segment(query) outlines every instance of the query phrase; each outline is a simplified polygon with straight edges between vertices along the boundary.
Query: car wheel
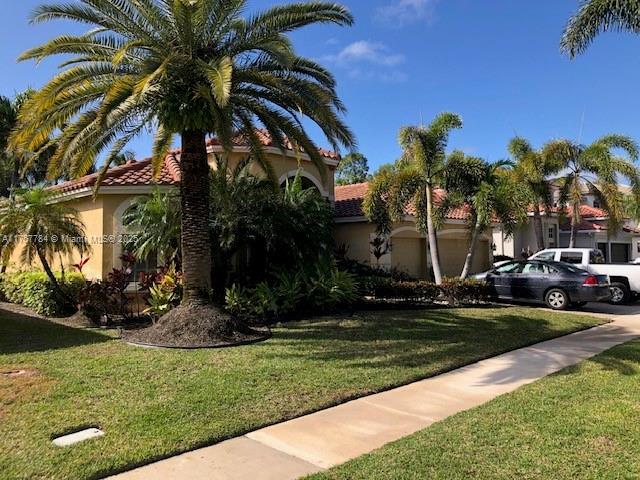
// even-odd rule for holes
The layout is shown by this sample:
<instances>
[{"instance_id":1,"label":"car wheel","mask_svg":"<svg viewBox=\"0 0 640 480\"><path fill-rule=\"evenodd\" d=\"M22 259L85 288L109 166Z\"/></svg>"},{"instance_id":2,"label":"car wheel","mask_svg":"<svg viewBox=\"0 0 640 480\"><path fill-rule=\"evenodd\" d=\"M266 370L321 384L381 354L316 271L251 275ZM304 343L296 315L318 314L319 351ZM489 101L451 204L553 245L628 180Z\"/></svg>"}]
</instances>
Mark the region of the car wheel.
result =
<instances>
[{"instance_id":1,"label":"car wheel","mask_svg":"<svg viewBox=\"0 0 640 480\"><path fill-rule=\"evenodd\" d=\"M630 296L630 292L628 288L625 284L621 283L612 283L610 288L611 292L611 296L610 303L614 305L619 305L628 303Z\"/></svg>"},{"instance_id":2,"label":"car wheel","mask_svg":"<svg viewBox=\"0 0 640 480\"><path fill-rule=\"evenodd\" d=\"M545 302L548 307L554 310L564 310L568 308L570 304L570 300L568 296L564 291L560 289L555 288L548 291L545 296Z\"/></svg>"}]
</instances>

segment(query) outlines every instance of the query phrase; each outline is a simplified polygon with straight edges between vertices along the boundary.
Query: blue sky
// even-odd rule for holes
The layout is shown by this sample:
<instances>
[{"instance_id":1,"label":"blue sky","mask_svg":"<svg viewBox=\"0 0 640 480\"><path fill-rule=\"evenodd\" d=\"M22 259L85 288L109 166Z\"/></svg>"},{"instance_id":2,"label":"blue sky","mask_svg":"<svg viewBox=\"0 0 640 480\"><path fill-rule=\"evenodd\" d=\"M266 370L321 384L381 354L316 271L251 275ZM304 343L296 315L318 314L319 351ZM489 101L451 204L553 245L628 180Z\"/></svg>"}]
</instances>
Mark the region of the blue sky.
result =
<instances>
[{"instance_id":1,"label":"blue sky","mask_svg":"<svg viewBox=\"0 0 640 480\"><path fill-rule=\"evenodd\" d=\"M539 145L552 138L566 137L588 142L606 133L624 133L640 140L640 97L637 93L640 79L640 38L622 34L602 35L586 54L573 61L559 54L558 41L565 22L578 5L578 0L352 0L343 2L356 16L356 25L351 28L325 26L311 27L293 36L298 52L319 60L334 71L338 79L340 95L349 109L347 121L357 135L360 150L368 157L372 167L395 160L399 152L396 139L399 126L429 121L438 112L453 111L463 116L465 127L452 136L450 146L492 160L506 157L506 144L513 135L519 134ZM3 71L0 80L0 94L10 96L28 86L39 87L55 72L57 62L33 63L15 63L20 52L53 36L79 27L59 22L33 26L27 24L27 15L40 0L4 1L0 27L0 63ZM142 137L131 146L140 157L148 155L150 140ZM282 2L267 0L249 0L250 9L257 9ZM323 139L314 131L315 139L322 145Z\"/></svg>"}]
</instances>

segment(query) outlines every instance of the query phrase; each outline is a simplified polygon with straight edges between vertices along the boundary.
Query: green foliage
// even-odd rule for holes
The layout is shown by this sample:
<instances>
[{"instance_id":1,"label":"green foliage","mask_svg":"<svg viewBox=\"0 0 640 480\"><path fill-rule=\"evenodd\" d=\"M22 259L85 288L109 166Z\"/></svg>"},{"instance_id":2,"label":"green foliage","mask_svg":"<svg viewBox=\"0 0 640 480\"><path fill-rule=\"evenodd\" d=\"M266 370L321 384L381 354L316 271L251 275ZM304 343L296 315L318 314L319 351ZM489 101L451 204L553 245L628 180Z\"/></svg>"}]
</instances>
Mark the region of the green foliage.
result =
<instances>
[{"instance_id":1,"label":"green foliage","mask_svg":"<svg viewBox=\"0 0 640 480\"><path fill-rule=\"evenodd\" d=\"M153 253L158 254L158 260L164 264L174 264L180 260L181 211L179 194L171 192L163 192L157 187L150 196L142 196L135 198L133 204L124 214L122 220L129 233L133 234L131 244L127 246L137 258L146 259Z\"/></svg>"},{"instance_id":2,"label":"green foliage","mask_svg":"<svg viewBox=\"0 0 640 480\"><path fill-rule=\"evenodd\" d=\"M178 306L181 300L183 287L183 278L180 272L176 271L175 266L172 264L161 272L156 274L151 278L145 279L152 284L148 288L148 293L147 302L150 306L143 312L151 314L154 318L158 318Z\"/></svg>"},{"instance_id":3,"label":"green foliage","mask_svg":"<svg viewBox=\"0 0 640 480\"><path fill-rule=\"evenodd\" d=\"M273 274L268 281L259 282L253 289L247 289L236 284L226 289L225 296L226 309L231 313L241 316L256 317L265 320L277 319L308 311L312 313L330 311L338 307L349 305L358 299L358 285L353 274L340 270L334 266L320 263L307 275L301 271L289 271L281 270Z\"/></svg>"},{"instance_id":4,"label":"green foliage","mask_svg":"<svg viewBox=\"0 0 640 480\"><path fill-rule=\"evenodd\" d=\"M370 289L366 294L375 298L375 300L386 301L416 303L433 303L437 301L446 301L451 305L464 305L488 302L492 297L490 288L486 283L471 279L445 278L440 286L431 282L423 281L395 281L387 279L382 280L378 278L375 283L370 283Z\"/></svg>"},{"instance_id":5,"label":"green foliage","mask_svg":"<svg viewBox=\"0 0 640 480\"><path fill-rule=\"evenodd\" d=\"M347 185L365 182L370 179L368 161L364 155L360 153L350 153L342 158L335 174L335 181L336 185Z\"/></svg>"},{"instance_id":6,"label":"green foliage","mask_svg":"<svg viewBox=\"0 0 640 480\"><path fill-rule=\"evenodd\" d=\"M604 136L589 145L581 145L570 140L562 139L551 141L543 147L542 156L548 161L561 166L564 172L563 176L556 180L560 187L560 206L564 208L571 218L572 231L570 247L575 240L575 233L581 221L580 209L585 187L599 202L608 217L608 234L615 234L622 227L626 212L624 195L617 184L622 177L630 182L633 196L640 202L640 173L635 165L639 155L637 143L629 137L614 134ZM626 154L627 158L617 155L619 150Z\"/></svg>"},{"instance_id":7,"label":"green foliage","mask_svg":"<svg viewBox=\"0 0 640 480\"><path fill-rule=\"evenodd\" d=\"M47 275L41 271L30 271L10 274L3 274L0 280L0 290L3 296L10 302L27 306L42 315L51 316L62 315L68 313L65 309L62 309L53 285ZM61 287L72 298L77 299L85 283L83 276L75 273L67 273L63 278L61 274L56 275Z\"/></svg>"},{"instance_id":8,"label":"green foliage","mask_svg":"<svg viewBox=\"0 0 640 480\"><path fill-rule=\"evenodd\" d=\"M584 0L577 13L571 17L563 33L560 44L561 50L572 58L584 52L599 34L609 31L624 31L637 34L640 30L640 16L638 12L638 0Z\"/></svg>"},{"instance_id":9,"label":"green foliage","mask_svg":"<svg viewBox=\"0 0 640 480\"><path fill-rule=\"evenodd\" d=\"M208 132L217 136L224 147L231 147L234 135L241 134L247 139L260 165L271 171L254 128L258 122L268 130L276 147L283 147L285 135L298 148L302 148L323 173L326 169L321 156L297 118L302 115L320 126L332 145L350 148L354 143L353 135L340 117L345 109L336 92L336 83L330 72L311 60L296 55L288 34L305 26L326 23L351 26L353 18L347 9L337 4L321 2L294 3L268 9L245 18L247 0L201 0L197 1L120 0L76 3L56 3L41 5L32 13L32 21L38 23L56 20L72 20L88 26L87 33L62 35L22 54L20 59L41 61L61 54L65 59L61 71L30 99L20 116L22 126L11 142L26 147L39 146L43 138L60 131L58 147L49 165L49 172L69 171L72 176L84 175L100 153L106 151L105 169L118 158L131 140L148 129L156 130L153 152L154 166L159 167L172 143L173 134L187 132Z\"/></svg>"}]
</instances>

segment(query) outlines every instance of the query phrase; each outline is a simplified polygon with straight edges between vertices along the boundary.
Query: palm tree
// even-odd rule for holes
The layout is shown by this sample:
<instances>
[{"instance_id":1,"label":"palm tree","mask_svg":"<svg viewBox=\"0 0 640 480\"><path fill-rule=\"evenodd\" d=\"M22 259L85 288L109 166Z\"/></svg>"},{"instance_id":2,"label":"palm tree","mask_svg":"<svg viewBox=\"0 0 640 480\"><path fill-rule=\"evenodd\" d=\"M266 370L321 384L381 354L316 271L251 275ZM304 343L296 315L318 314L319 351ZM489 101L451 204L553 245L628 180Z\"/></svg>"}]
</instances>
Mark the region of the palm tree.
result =
<instances>
[{"instance_id":1,"label":"palm tree","mask_svg":"<svg viewBox=\"0 0 640 480\"><path fill-rule=\"evenodd\" d=\"M232 148L234 138L241 137L251 146L255 159L270 176L274 176L255 128L261 126L270 133L274 145L284 150L287 137L296 149L304 151L323 173L326 169L320 154L306 132L301 116L320 126L332 147L354 147L354 136L339 116L346 110L337 95L334 76L318 64L295 53L288 34L307 25L323 23L350 25L354 20L346 8L334 3L316 2L294 3L275 7L243 17L248 0L82 0L77 3L61 3L39 6L32 15L32 23L64 19L90 25L85 35L63 35L24 53L20 58L41 60L60 53L67 58L60 73L34 95L21 119L24 126L13 137L14 144L31 146L66 124L60 135L58 148L49 165L51 175L67 170L73 176L83 175L94 163L98 153L108 150L102 174L133 138L151 128L156 131L152 154L157 173L177 133L181 138L180 170L181 174L182 245L184 289L182 305L152 327L157 333L145 332L149 341L180 344L181 330L189 327L186 317L203 324L202 317L208 319L210 336L200 344L239 340L236 323L209 302L211 253L208 227L209 195L206 135L215 134L226 151Z\"/></svg>"},{"instance_id":2,"label":"palm tree","mask_svg":"<svg viewBox=\"0 0 640 480\"><path fill-rule=\"evenodd\" d=\"M386 236L391 232L392 223L404 219L406 206L412 202L415 207L418 231L427 234L435 283L441 284L442 280L436 230L434 223L434 188L441 185L445 166L445 152L450 132L454 129L462 128L462 121L458 115L451 113L444 113L437 116L428 127L405 127L400 130L399 142L403 150L402 156L393 167L387 167L377 172L370 184L363 206L365 213L370 220L377 225L378 233Z\"/></svg>"},{"instance_id":3,"label":"palm tree","mask_svg":"<svg viewBox=\"0 0 640 480\"><path fill-rule=\"evenodd\" d=\"M135 198L132 205L124 214L122 218L123 224L133 236L131 245L134 256L140 259L145 259L154 253L158 255L158 260L168 265L173 264L179 266L181 221L180 198L173 192L164 192L156 188L150 196L142 196Z\"/></svg>"},{"instance_id":4,"label":"palm tree","mask_svg":"<svg viewBox=\"0 0 640 480\"><path fill-rule=\"evenodd\" d=\"M447 193L437 209L437 223L442 222L447 212L456 208L465 207L469 209L468 223L470 231L470 244L460 278L465 279L470 273L481 234L487 230L494 221L499 221L508 234L512 234L516 227L526 222L529 202L529 197L521 188L517 179L507 167L513 166L512 162L505 160L493 163L489 163L480 158L467 156L458 150L449 155L444 176L444 186Z\"/></svg>"},{"instance_id":5,"label":"palm tree","mask_svg":"<svg viewBox=\"0 0 640 480\"><path fill-rule=\"evenodd\" d=\"M84 240L84 226L77 211L63 202L55 202L54 194L40 186L23 192L5 201L0 210L0 236L12 240L5 243L3 254L8 256L17 248L21 249L21 263L31 265L37 256L50 281L59 300L68 309L74 308L74 302L62 288L49 264L55 258L62 258L77 252L83 254L87 252L88 246Z\"/></svg>"},{"instance_id":6,"label":"palm tree","mask_svg":"<svg viewBox=\"0 0 640 480\"><path fill-rule=\"evenodd\" d=\"M607 31L625 31L637 34L640 30L640 1L636 0L588 0L583 2L576 14L570 18L561 38L561 50L572 58L584 52L598 35Z\"/></svg>"},{"instance_id":7,"label":"palm tree","mask_svg":"<svg viewBox=\"0 0 640 480\"><path fill-rule=\"evenodd\" d=\"M618 185L620 178L628 179L632 188L632 193L636 198L640 198L640 175L634 163L638 157L638 146L631 138L619 135L607 135L586 146L567 140L553 140L543 147L542 154L545 161L561 165L566 174L560 179L560 206L564 209L568 209L571 220L571 233L569 247L574 248L578 227L581 221L580 206L582 202L584 186L597 199L608 217L608 235L616 234L625 219L625 198ZM622 150L628 155L628 159L616 155L613 150Z\"/></svg>"},{"instance_id":8,"label":"palm tree","mask_svg":"<svg viewBox=\"0 0 640 480\"><path fill-rule=\"evenodd\" d=\"M535 150L527 140L521 137L515 137L509 142L508 150L515 162L514 173L521 187L525 189L533 209L533 222L537 245L537 250L545 249L543 225L541 214L541 207L548 216L552 206L552 199L551 184L547 178L558 173L562 166L551 162L543 157L540 151Z\"/></svg>"}]
</instances>

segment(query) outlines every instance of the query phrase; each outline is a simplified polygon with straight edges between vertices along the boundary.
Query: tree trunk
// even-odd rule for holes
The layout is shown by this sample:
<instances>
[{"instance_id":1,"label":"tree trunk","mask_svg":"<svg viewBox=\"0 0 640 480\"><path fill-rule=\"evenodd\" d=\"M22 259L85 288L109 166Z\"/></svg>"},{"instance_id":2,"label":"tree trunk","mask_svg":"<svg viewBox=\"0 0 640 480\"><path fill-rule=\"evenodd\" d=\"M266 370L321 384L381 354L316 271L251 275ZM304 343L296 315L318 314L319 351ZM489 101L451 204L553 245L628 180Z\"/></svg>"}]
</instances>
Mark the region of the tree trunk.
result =
<instances>
[{"instance_id":1,"label":"tree trunk","mask_svg":"<svg viewBox=\"0 0 640 480\"><path fill-rule=\"evenodd\" d=\"M184 283L183 304L208 304L211 285L211 243L209 235L209 167L207 157L205 132L201 131L185 131L182 135L182 148L180 162L181 184L182 233L181 238L182 264Z\"/></svg>"},{"instance_id":2,"label":"tree trunk","mask_svg":"<svg viewBox=\"0 0 640 480\"><path fill-rule=\"evenodd\" d=\"M63 313L70 313L71 310L75 309L74 300L63 290L50 267L45 255L40 246L36 246L36 252L45 272L53 286L53 289L58 301L62 307Z\"/></svg>"},{"instance_id":3,"label":"tree trunk","mask_svg":"<svg viewBox=\"0 0 640 480\"><path fill-rule=\"evenodd\" d=\"M432 190L431 185L427 185L426 189L427 213L427 228L429 247L431 257L435 283L438 285L442 285L442 278L437 237L437 233L434 226L432 212L433 208L432 201Z\"/></svg>"},{"instance_id":4,"label":"tree trunk","mask_svg":"<svg viewBox=\"0 0 640 480\"><path fill-rule=\"evenodd\" d=\"M545 248L544 241L543 223L542 220L539 205L535 204L533 211L533 219L536 238L537 244L537 251L541 251Z\"/></svg>"},{"instance_id":5,"label":"tree trunk","mask_svg":"<svg viewBox=\"0 0 640 480\"><path fill-rule=\"evenodd\" d=\"M480 224L476 223L473 229L469 248L460 278L465 279L467 278L472 267L479 238L482 230Z\"/></svg>"},{"instance_id":6,"label":"tree trunk","mask_svg":"<svg viewBox=\"0 0 640 480\"><path fill-rule=\"evenodd\" d=\"M569 248L575 248L575 243L579 225L579 205L573 205L573 214L571 218L571 224L570 235Z\"/></svg>"}]
</instances>

